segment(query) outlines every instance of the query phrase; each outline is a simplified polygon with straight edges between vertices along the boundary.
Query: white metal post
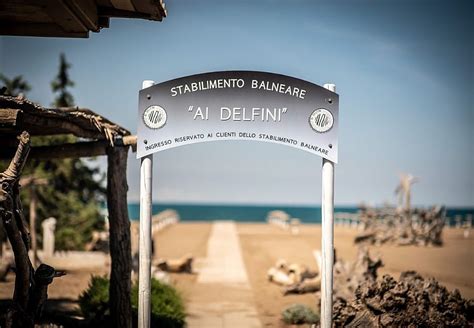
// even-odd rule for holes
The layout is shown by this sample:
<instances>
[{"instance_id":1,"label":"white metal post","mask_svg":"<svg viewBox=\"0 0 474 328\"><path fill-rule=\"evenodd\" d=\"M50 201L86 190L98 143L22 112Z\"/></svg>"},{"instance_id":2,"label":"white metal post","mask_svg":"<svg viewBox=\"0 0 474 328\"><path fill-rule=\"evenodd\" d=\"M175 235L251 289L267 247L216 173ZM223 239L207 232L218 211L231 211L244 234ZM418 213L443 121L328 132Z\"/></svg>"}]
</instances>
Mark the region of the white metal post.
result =
<instances>
[{"instance_id":1,"label":"white metal post","mask_svg":"<svg viewBox=\"0 0 474 328\"><path fill-rule=\"evenodd\" d=\"M322 164L322 251L321 294L321 328L328 328L332 327L332 316L333 274L334 252L334 163L327 159L323 159ZM336 88L334 84L325 84L324 87L330 91L335 92Z\"/></svg>"},{"instance_id":2,"label":"white metal post","mask_svg":"<svg viewBox=\"0 0 474 328\"><path fill-rule=\"evenodd\" d=\"M152 179L153 155L149 155L141 158L140 179L140 217L139 240L139 267L138 324L138 328L149 328L150 324L151 302L150 304L151 282L151 247L152 233L151 228L152 206ZM142 85L142 90L155 84L153 81L145 80Z\"/></svg>"}]
</instances>

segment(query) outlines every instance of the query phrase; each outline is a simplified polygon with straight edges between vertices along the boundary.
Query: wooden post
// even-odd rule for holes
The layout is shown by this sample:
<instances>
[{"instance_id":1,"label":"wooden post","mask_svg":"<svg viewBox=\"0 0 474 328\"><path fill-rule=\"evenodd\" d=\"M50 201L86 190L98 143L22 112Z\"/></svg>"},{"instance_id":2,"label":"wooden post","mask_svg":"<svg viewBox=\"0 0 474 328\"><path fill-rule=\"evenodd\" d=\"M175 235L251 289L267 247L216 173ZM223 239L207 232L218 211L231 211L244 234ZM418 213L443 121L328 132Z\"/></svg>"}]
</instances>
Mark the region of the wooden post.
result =
<instances>
[{"instance_id":1,"label":"wooden post","mask_svg":"<svg viewBox=\"0 0 474 328\"><path fill-rule=\"evenodd\" d=\"M132 267L130 233L130 223L128 215L127 198L128 185L127 187L126 172L128 147L109 147L107 151L108 159L107 182L107 202L109 218L111 269L109 294L110 314L112 321L112 327L119 327L132 328L131 290L131 271Z\"/></svg>"},{"instance_id":2,"label":"wooden post","mask_svg":"<svg viewBox=\"0 0 474 328\"><path fill-rule=\"evenodd\" d=\"M141 158L140 179L140 217L139 240L139 279L138 328L149 328L150 324L151 302L150 298L151 288L151 248L152 234L151 227L152 205L152 177L153 155L149 155ZM153 81L145 80L142 85L142 90L155 84Z\"/></svg>"},{"instance_id":3,"label":"wooden post","mask_svg":"<svg viewBox=\"0 0 474 328\"><path fill-rule=\"evenodd\" d=\"M323 159L322 164L322 245L321 300L321 328L328 328L332 327L332 305L333 283L334 244L334 163L326 159ZM335 84L325 84L324 87L330 91L335 92Z\"/></svg>"}]
</instances>

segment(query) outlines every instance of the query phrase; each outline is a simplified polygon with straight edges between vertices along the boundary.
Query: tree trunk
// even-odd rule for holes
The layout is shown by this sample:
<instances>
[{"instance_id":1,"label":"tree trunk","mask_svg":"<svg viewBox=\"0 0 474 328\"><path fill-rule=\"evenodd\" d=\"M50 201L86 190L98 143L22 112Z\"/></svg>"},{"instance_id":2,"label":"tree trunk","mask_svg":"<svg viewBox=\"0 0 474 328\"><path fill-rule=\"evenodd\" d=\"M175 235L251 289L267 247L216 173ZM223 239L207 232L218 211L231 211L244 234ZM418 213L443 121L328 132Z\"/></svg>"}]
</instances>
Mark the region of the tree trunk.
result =
<instances>
[{"instance_id":1,"label":"tree trunk","mask_svg":"<svg viewBox=\"0 0 474 328\"><path fill-rule=\"evenodd\" d=\"M127 187L126 172L128 147L109 147L107 152L108 158L107 185L107 203L109 215L110 240L111 269L109 294L110 304L110 311L112 322L112 327L123 327L128 328L132 327L131 292L131 255L130 224L128 215L127 198L128 185Z\"/></svg>"}]
</instances>

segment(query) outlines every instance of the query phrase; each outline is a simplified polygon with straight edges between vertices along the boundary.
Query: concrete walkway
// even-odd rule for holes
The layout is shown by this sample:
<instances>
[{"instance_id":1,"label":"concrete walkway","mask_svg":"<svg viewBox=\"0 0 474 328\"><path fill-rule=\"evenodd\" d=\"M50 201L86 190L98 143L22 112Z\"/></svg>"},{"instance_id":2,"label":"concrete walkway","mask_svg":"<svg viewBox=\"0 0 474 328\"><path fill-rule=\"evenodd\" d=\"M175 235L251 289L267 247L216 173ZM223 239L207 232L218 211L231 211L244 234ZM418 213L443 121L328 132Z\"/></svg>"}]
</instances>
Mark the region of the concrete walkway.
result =
<instances>
[{"instance_id":1,"label":"concrete walkway","mask_svg":"<svg viewBox=\"0 0 474 328\"><path fill-rule=\"evenodd\" d=\"M207 256L199 270L199 274L196 285L193 289L188 305L188 327L193 328L203 327L216 328L235 328L239 327L257 328L261 327L254 304L253 298L241 252L239 240L235 223L231 221L215 221L208 241ZM211 288L217 288L221 293L206 293Z\"/></svg>"}]
</instances>

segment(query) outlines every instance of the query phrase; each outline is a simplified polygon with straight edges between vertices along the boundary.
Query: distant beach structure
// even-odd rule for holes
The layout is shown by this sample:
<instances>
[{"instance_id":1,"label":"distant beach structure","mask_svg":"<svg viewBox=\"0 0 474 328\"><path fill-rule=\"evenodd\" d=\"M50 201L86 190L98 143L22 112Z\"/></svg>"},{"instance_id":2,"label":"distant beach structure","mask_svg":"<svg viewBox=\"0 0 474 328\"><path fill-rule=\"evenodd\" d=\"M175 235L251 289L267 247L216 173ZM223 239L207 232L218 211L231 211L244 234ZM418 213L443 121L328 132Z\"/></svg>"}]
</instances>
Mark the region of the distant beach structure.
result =
<instances>
[{"instance_id":1,"label":"distant beach structure","mask_svg":"<svg viewBox=\"0 0 474 328\"><path fill-rule=\"evenodd\" d=\"M266 222L268 213L276 210L285 212L292 218L298 218L301 223L310 223L317 224L321 223L321 207L317 205L313 206L277 205L219 204L167 203L154 203L152 209L153 215L168 209L172 209L176 211L180 217L180 221L197 221L232 220L239 222ZM336 224L346 224L350 225L357 217L360 206L335 206L335 216ZM460 208L448 208L446 210L446 221L448 226L454 226L456 216L462 224L474 216L474 207ZM139 203L128 203L129 218L133 221L138 220L139 216Z\"/></svg>"}]
</instances>

